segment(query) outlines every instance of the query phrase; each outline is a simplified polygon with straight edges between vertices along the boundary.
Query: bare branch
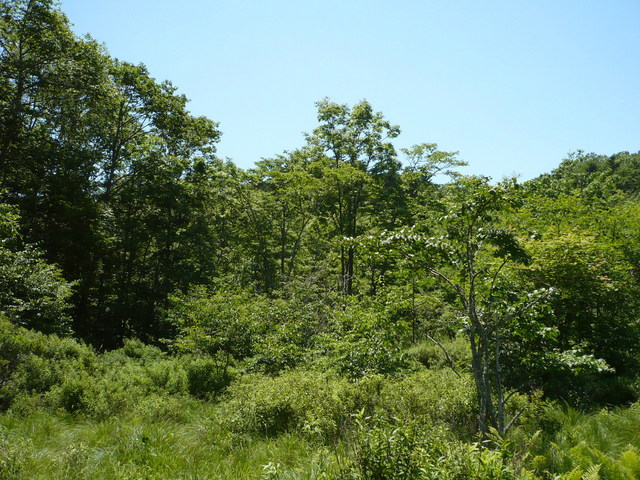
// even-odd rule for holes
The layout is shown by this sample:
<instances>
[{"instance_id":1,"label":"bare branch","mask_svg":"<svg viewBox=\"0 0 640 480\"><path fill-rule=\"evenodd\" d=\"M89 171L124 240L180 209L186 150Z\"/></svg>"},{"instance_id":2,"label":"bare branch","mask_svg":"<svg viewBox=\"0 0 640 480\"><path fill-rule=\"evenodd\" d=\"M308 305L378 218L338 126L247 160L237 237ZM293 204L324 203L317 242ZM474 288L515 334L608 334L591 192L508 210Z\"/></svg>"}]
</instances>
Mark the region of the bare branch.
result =
<instances>
[{"instance_id":1,"label":"bare branch","mask_svg":"<svg viewBox=\"0 0 640 480\"><path fill-rule=\"evenodd\" d=\"M468 303L463 291L461 287L456 284L445 275L439 271L431 267L427 267L427 270L432 274L438 277L443 280L451 286L458 294L465 310L468 308Z\"/></svg>"},{"instance_id":2,"label":"bare branch","mask_svg":"<svg viewBox=\"0 0 640 480\"><path fill-rule=\"evenodd\" d=\"M434 338L427 334L426 333L426 337L433 342L442 350L446 357L450 367L456 375L460 378L462 378L462 377L458 371L456 370L455 365L448 352L442 344Z\"/></svg>"},{"instance_id":3,"label":"bare branch","mask_svg":"<svg viewBox=\"0 0 640 480\"><path fill-rule=\"evenodd\" d=\"M503 434L507 433L514 423L524 412L527 406L528 405L525 405L517 412L506 426L503 431L502 434Z\"/></svg>"}]
</instances>

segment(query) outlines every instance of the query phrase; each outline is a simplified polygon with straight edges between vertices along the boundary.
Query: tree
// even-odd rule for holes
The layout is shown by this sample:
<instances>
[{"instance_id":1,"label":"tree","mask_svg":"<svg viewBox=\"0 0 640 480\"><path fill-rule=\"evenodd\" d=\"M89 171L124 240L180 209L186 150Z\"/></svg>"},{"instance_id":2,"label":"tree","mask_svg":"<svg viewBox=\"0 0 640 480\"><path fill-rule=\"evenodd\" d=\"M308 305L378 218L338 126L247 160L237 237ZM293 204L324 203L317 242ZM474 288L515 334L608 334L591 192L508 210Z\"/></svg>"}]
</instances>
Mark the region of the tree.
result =
<instances>
[{"instance_id":1,"label":"tree","mask_svg":"<svg viewBox=\"0 0 640 480\"><path fill-rule=\"evenodd\" d=\"M257 168L252 171L256 181L255 189L262 192L263 205L265 209L262 214L266 218L272 219L272 228L275 244L279 275L282 283L291 278L299 264L299 258L304 246L304 241L317 212L320 182L309 170L310 153L304 149L291 152L287 152L272 159L264 159L257 163Z\"/></svg>"},{"instance_id":2,"label":"tree","mask_svg":"<svg viewBox=\"0 0 640 480\"><path fill-rule=\"evenodd\" d=\"M170 82L156 82L144 66L115 61L92 39L75 37L66 18L52 0L10 0L0 5L0 182L3 200L18 207L26 241L40 245L47 261L61 266L66 278L77 281L73 302L76 331L83 337L103 346L116 345L123 336L133 334L154 339L159 333L159 310L166 306L168 292L208 276L206 258L212 256L193 243L212 245L216 230L203 219L211 219L203 199L208 181L216 176L215 145L220 135L216 124L207 118L193 116L186 110L187 100Z\"/></svg>"},{"instance_id":3,"label":"tree","mask_svg":"<svg viewBox=\"0 0 640 480\"><path fill-rule=\"evenodd\" d=\"M588 232L575 231L527 242L535 261L522 271L522 275L533 288L554 287L555 295L549 300L549 313L536 319L546 333L541 343L540 338L521 336L511 346L505 357L511 366L512 383L530 379L545 386L545 392L552 397L560 397L578 403L620 403L631 400L633 396L624 382L615 381L610 374L616 372L619 377L633 376L637 370L638 344L640 332L638 322L638 290L631 273L632 268L610 242L603 238L597 238Z\"/></svg>"},{"instance_id":4,"label":"tree","mask_svg":"<svg viewBox=\"0 0 640 480\"><path fill-rule=\"evenodd\" d=\"M317 152L316 164L310 168L314 169L322 180L324 196L321 201L325 212L333 226L334 236L338 239L340 262L340 290L347 295L352 295L355 275L355 247L341 242L346 237L355 237L363 233L363 219L366 209L372 205L372 185L375 178L382 179L391 185L399 175L399 165L394 147L388 140L397 137L400 132L399 127L386 121L381 113L376 113L368 102L363 101L353 107L337 104L326 99L317 103L319 126L307 138L308 145Z\"/></svg>"},{"instance_id":5,"label":"tree","mask_svg":"<svg viewBox=\"0 0 640 480\"><path fill-rule=\"evenodd\" d=\"M503 385L502 346L504 339L514 327L535 329L535 325L517 321L549 297L551 291L544 289L522 292L511 281L507 271L510 265L530 263L531 259L519 242L513 229L499 224L502 212L518 205L518 186L514 179L491 185L485 177L461 177L447 187L446 200L446 213L440 220L440 235L422 234L419 225L384 234L382 244L392 249L395 245L409 249L402 252L404 256L413 256L426 272L452 293L458 308L460 325L470 342L472 358L471 370L475 383L479 410L478 425L481 433L485 438L491 426L502 433L509 429L516 416L507 422L505 418L505 404L508 398Z\"/></svg>"},{"instance_id":6,"label":"tree","mask_svg":"<svg viewBox=\"0 0 640 480\"><path fill-rule=\"evenodd\" d=\"M60 269L45 262L40 251L31 245L21 245L18 227L18 217L13 207L0 203L0 316L5 316L14 324L48 333L70 334L69 299L73 285L63 279Z\"/></svg>"}]
</instances>

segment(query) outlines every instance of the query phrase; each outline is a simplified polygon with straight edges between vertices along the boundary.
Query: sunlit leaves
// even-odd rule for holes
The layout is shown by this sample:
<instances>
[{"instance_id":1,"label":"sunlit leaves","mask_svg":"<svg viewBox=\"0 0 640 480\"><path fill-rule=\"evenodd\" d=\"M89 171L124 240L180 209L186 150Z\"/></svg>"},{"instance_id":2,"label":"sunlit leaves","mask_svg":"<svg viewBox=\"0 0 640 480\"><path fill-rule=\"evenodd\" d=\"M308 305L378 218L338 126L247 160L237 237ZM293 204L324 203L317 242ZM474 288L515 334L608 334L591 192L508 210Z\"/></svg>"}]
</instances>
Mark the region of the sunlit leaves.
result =
<instances>
[{"instance_id":1,"label":"sunlit leaves","mask_svg":"<svg viewBox=\"0 0 640 480\"><path fill-rule=\"evenodd\" d=\"M65 281L59 269L55 266L47 264L43 259L42 252L32 246L19 247L17 223L18 216L6 205L0 203L0 211L7 214L0 222L0 284L0 314L5 316L15 324L51 333L69 333L70 319L68 313L72 284Z\"/></svg>"}]
</instances>

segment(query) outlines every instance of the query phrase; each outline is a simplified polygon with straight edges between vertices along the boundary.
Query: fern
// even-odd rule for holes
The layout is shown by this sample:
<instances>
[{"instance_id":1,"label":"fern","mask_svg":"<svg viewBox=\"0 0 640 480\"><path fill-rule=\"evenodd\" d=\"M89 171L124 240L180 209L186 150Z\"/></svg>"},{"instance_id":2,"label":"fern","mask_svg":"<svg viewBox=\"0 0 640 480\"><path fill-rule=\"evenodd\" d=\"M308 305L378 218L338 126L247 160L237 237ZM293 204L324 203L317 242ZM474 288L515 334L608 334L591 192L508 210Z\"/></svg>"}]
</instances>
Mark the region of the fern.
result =
<instances>
[{"instance_id":1,"label":"fern","mask_svg":"<svg viewBox=\"0 0 640 480\"><path fill-rule=\"evenodd\" d=\"M640 456L636 451L629 449L622 453L619 461L622 466L631 474L635 477L640 478Z\"/></svg>"},{"instance_id":2,"label":"fern","mask_svg":"<svg viewBox=\"0 0 640 480\"><path fill-rule=\"evenodd\" d=\"M582 480L582 478L583 470L578 467L575 467L572 471L562 475L561 480Z\"/></svg>"},{"instance_id":3,"label":"fern","mask_svg":"<svg viewBox=\"0 0 640 480\"><path fill-rule=\"evenodd\" d=\"M582 480L600 480L600 476L599 472L601 467L600 464L597 464L593 465L586 471L582 477Z\"/></svg>"}]
</instances>

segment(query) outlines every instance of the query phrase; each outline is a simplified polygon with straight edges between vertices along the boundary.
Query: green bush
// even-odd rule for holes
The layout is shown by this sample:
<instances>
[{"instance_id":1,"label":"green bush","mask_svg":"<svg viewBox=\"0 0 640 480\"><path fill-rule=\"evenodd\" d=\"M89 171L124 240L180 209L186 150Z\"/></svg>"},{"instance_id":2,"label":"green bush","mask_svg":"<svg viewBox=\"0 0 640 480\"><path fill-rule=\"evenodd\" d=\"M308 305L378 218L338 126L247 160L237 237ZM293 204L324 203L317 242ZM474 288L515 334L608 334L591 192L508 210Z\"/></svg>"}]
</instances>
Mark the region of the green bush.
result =
<instances>
[{"instance_id":1,"label":"green bush","mask_svg":"<svg viewBox=\"0 0 640 480\"><path fill-rule=\"evenodd\" d=\"M109 354L111 358L115 359L119 357L121 361L125 361L128 359L136 360L144 364L164 358L165 354L157 347L145 344L138 339L132 338L130 339L125 339L123 346L119 349L114 351Z\"/></svg>"},{"instance_id":2,"label":"green bush","mask_svg":"<svg viewBox=\"0 0 640 480\"><path fill-rule=\"evenodd\" d=\"M259 372L275 375L287 369L294 368L302 364L308 359L310 350L313 346L308 334L306 325L296 322L294 318L282 324L273 325L260 337L255 346L256 354L248 364L248 371Z\"/></svg>"},{"instance_id":3,"label":"green bush","mask_svg":"<svg viewBox=\"0 0 640 480\"><path fill-rule=\"evenodd\" d=\"M134 414L140 417L145 423L154 424L160 422L183 423L187 421L189 417L189 409L187 406L191 400L187 397L183 396L170 396L159 394L151 394L141 399L136 404L133 410Z\"/></svg>"},{"instance_id":4,"label":"green bush","mask_svg":"<svg viewBox=\"0 0 640 480\"><path fill-rule=\"evenodd\" d=\"M68 314L73 284L65 281L59 268L45 262L43 252L32 245L23 245L20 238L19 227L19 218L16 207L0 202L0 315L4 315L14 324L36 329L48 333L70 334L70 318Z\"/></svg>"},{"instance_id":5,"label":"green bush","mask_svg":"<svg viewBox=\"0 0 640 480\"><path fill-rule=\"evenodd\" d=\"M475 434L476 428L476 410L475 389L471 378L467 376L459 377L449 370L432 371L424 370L401 379L385 382L381 391L379 401L379 407L385 411L388 417L392 417L411 420L426 419L436 425L445 426L459 436L463 438L469 438Z\"/></svg>"},{"instance_id":6,"label":"green bush","mask_svg":"<svg viewBox=\"0 0 640 480\"><path fill-rule=\"evenodd\" d=\"M416 361L427 368L438 369L451 367L449 360L441 347L430 340L426 340L418 344L411 346L407 351L407 355L409 359ZM441 345L445 348L455 368L459 371L469 370L471 363L471 353L469 343L465 338L459 336L452 339L447 338L440 341Z\"/></svg>"},{"instance_id":7,"label":"green bush","mask_svg":"<svg viewBox=\"0 0 640 480\"><path fill-rule=\"evenodd\" d=\"M228 427L237 432L273 436L289 430L303 431L327 439L335 439L350 419L350 414L356 411L350 393L352 387L344 380L321 373L310 371L289 371L276 378L257 374L249 374L229 386L224 397L221 419Z\"/></svg>"},{"instance_id":8,"label":"green bush","mask_svg":"<svg viewBox=\"0 0 640 480\"><path fill-rule=\"evenodd\" d=\"M273 436L286 431L297 431L311 433L327 441L332 441L344 435L353 425L353 416L359 412L368 415L377 414L384 418L397 418L409 421L426 420L451 430L460 437L468 438L474 434L476 426L474 392L472 383L467 377L459 378L449 371L432 372L424 371L399 379L377 375L372 375L355 382L328 374L312 371L293 370L276 377L253 374L246 375L228 387L221 403L221 419L231 430L241 433Z\"/></svg>"},{"instance_id":9,"label":"green bush","mask_svg":"<svg viewBox=\"0 0 640 480\"><path fill-rule=\"evenodd\" d=\"M39 404L71 413L80 413L102 418L132 409L141 399L154 394L182 396L196 387L193 360L184 361L177 357L169 357L160 350L136 340L127 340L122 348L99 356L89 347L73 339L44 334L11 325L6 319L0 320L0 407L27 414ZM223 380L211 374L209 378L210 388L217 392ZM204 376L201 372L199 388L205 388L202 384Z\"/></svg>"},{"instance_id":10,"label":"green bush","mask_svg":"<svg viewBox=\"0 0 640 480\"><path fill-rule=\"evenodd\" d=\"M168 313L168 320L176 327L178 334L172 345L176 351L184 353L195 353L214 356L224 355L229 358L242 359L252 354L256 331L256 325L259 321L264 300L260 297L253 298L245 294L220 293L211 295L203 288L195 290L192 295L171 297L171 307Z\"/></svg>"},{"instance_id":11,"label":"green bush","mask_svg":"<svg viewBox=\"0 0 640 480\"><path fill-rule=\"evenodd\" d=\"M0 409L10 408L17 396L32 395L42 395L57 385L62 385L67 377L85 372L88 376L94 374L98 367L98 357L91 348L71 338L62 338L55 335L48 335L12 325L0 316Z\"/></svg>"},{"instance_id":12,"label":"green bush","mask_svg":"<svg viewBox=\"0 0 640 480\"><path fill-rule=\"evenodd\" d=\"M61 408L70 413L87 410L88 406L87 392L92 384L92 378L85 374L79 373L74 375L68 375L60 385L56 385L47 393L46 398L48 404L57 408Z\"/></svg>"},{"instance_id":13,"label":"green bush","mask_svg":"<svg viewBox=\"0 0 640 480\"><path fill-rule=\"evenodd\" d=\"M139 357L130 358L123 354L126 352L115 351L102 357L100 374L88 380L83 396L84 412L98 418L104 418L133 409L137 403L146 397L154 394L171 395L183 395L188 393L188 381L187 374L178 358L152 355L143 358Z\"/></svg>"},{"instance_id":14,"label":"green bush","mask_svg":"<svg viewBox=\"0 0 640 480\"><path fill-rule=\"evenodd\" d=\"M337 474L329 475L329 479L378 480L434 480L438 479L463 480L505 480L514 478L514 474L498 452L460 442L454 439L441 427L435 427L423 422L391 421L377 417L368 418L360 416L357 422L357 428L351 442L347 458L342 460L343 466Z\"/></svg>"},{"instance_id":15,"label":"green bush","mask_svg":"<svg viewBox=\"0 0 640 480\"><path fill-rule=\"evenodd\" d=\"M186 356L181 359L181 363L186 372L189 393L198 398L211 398L216 395L230 384L237 374L235 369L224 365L212 358L208 357L194 357Z\"/></svg>"},{"instance_id":16,"label":"green bush","mask_svg":"<svg viewBox=\"0 0 640 480\"><path fill-rule=\"evenodd\" d=\"M391 341L383 335L373 332L368 335L342 343L338 347L339 355L335 360L335 364L341 374L353 379L358 379L374 374L395 374L400 372L408 366L403 354L398 344Z\"/></svg>"}]
</instances>

